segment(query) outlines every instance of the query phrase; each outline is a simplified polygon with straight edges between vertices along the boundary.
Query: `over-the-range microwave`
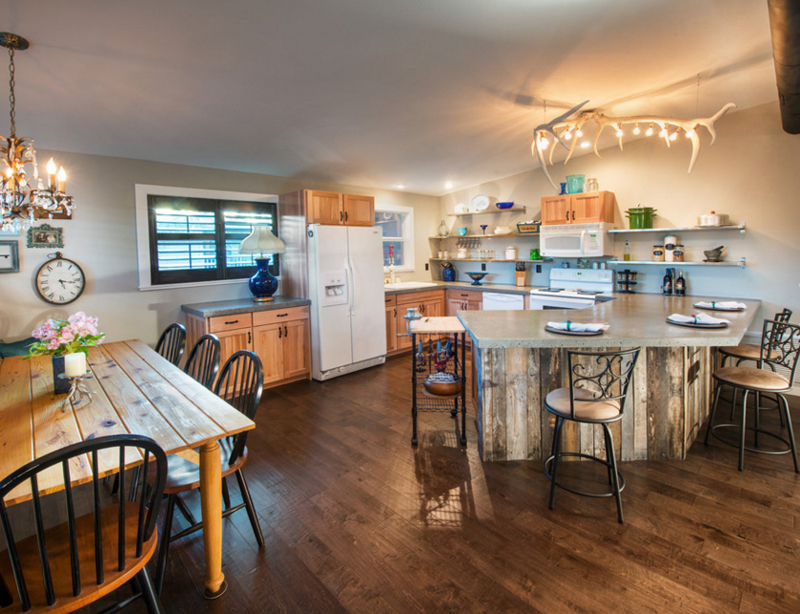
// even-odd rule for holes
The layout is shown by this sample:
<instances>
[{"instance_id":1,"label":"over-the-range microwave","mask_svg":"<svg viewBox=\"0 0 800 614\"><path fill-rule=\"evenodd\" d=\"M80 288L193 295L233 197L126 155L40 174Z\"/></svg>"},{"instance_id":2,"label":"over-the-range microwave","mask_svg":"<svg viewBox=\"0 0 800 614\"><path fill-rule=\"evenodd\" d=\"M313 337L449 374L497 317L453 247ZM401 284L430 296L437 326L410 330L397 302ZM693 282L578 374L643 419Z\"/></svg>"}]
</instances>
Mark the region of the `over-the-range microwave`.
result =
<instances>
[{"instance_id":1,"label":"over-the-range microwave","mask_svg":"<svg viewBox=\"0 0 800 614\"><path fill-rule=\"evenodd\" d=\"M542 225L540 231L540 248L543 256L568 258L577 257L600 257L613 255L613 243L614 237L608 231L614 228L614 224L606 223L593 223L589 224L574 224Z\"/></svg>"}]
</instances>

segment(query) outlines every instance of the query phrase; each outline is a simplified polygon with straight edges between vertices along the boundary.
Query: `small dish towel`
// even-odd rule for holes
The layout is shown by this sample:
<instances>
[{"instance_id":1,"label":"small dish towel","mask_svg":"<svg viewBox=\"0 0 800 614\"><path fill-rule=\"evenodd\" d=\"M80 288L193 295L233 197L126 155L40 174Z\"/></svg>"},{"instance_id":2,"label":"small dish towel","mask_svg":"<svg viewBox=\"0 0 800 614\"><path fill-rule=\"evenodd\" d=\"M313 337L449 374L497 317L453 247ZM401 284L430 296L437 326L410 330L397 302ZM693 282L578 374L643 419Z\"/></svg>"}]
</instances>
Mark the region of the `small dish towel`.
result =
<instances>
[{"instance_id":1,"label":"small dish towel","mask_svg":"<svg viewBox=\"0 0 800 614\"><path fill-rule=\"evenodd\" d=\"M605 323L581 323L569 321L564 321L562 322L548 322L548 327L558 330L563 330L573 332L595 332L607 330L609 328L609 324Z\"/></svg>"},{"instance_id":2,"label":"small dish towel","mask_svg":"<svg viewBox=\"0 0 800 614\"><path fill-rule=\"evenodd\" d=\"M701 301L694 304L695 307L711 309L731 310L740 309L746 309L746 304L736 301Z\"/></svg>"},{"instance_id":3,"label":"small dish towel","mask_svg":"<svg viewBox=\"0 0 800 614\"><path fill-rule=\"evenodd\" d=\"M701 314L687 316L680 314L671 314L667 319L676 322L684 323L705 324L709 325L716 324L730 323L729 320L721 318L716 318L706 314L701 313Z\"/></svg>"}]
</instances>

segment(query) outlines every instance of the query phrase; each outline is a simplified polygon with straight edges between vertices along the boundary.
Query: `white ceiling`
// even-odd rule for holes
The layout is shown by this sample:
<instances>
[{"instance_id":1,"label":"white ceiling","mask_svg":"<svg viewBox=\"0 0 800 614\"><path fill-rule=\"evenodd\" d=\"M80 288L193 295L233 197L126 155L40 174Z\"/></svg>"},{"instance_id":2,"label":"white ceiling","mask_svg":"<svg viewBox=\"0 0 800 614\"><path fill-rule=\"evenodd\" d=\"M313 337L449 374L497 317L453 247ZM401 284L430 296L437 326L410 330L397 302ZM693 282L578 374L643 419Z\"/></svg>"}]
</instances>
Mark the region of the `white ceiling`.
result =
<instances>
[{"instance_id":1,"label":"white ceiling","mask_svg":"<svg viewBox=\"0 0 800 614\"><path fill-rule=\"evenodd\" d=\"M17 134L34 138L39 148L195 165L392 189L399 183L412 193L443 194L445 181L452 181L457 189L537 167L530 153L531 129L545 119L542 101L547 101L547 120L583 100L611 115L668 114L680 117L708 116L731 100L741 109L777 99L766 0L70 0L0 0L0 29L29 38L32 48L16 55ZM0 106L0 133L8 133L7 105Z\"/></svg>"}]
</instances>

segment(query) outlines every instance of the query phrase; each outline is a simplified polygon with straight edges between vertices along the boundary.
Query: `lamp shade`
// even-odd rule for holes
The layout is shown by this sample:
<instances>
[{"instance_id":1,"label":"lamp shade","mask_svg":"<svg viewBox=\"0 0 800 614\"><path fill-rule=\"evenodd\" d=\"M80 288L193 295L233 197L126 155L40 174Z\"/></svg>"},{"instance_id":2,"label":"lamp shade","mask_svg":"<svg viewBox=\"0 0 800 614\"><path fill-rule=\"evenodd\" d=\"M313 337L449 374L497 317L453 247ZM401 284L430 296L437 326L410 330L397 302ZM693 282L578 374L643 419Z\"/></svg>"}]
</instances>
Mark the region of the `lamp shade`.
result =
<instances>
[{"instance_id":1,"label":"lamp shade","mask_svg":"<svg viewBox=\"0 0 800 614\"><path fill-rule=\"evenodd\" d=\"M254 226L251 232L241 243L239 247L239 252L245 254L252 254L256 253L265 254L277 254L284 253L286 249L284 242L273 234L267 226Z\"/></svg>"}]
</instances>

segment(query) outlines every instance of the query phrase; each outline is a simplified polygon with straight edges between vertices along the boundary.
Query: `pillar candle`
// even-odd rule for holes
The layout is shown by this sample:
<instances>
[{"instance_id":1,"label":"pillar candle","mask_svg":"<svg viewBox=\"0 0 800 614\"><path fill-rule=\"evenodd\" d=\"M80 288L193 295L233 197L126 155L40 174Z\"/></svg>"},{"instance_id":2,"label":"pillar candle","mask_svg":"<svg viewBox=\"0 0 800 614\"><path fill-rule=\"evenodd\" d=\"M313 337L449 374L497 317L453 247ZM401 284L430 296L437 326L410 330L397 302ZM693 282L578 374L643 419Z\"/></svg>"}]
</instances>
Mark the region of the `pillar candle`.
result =
<instances>
[{"instance_id":1,"label":"pillar candle","mask_svg":"<svg viewBox=\"0 0 800 614\"><path fill-rule=\"evenodd\" d=\"M85 375L86 371L86 355L80 352L64 355L64 361L65 369L64 373L66 377L79 377Z\"/></svg>"}]
</instances>

